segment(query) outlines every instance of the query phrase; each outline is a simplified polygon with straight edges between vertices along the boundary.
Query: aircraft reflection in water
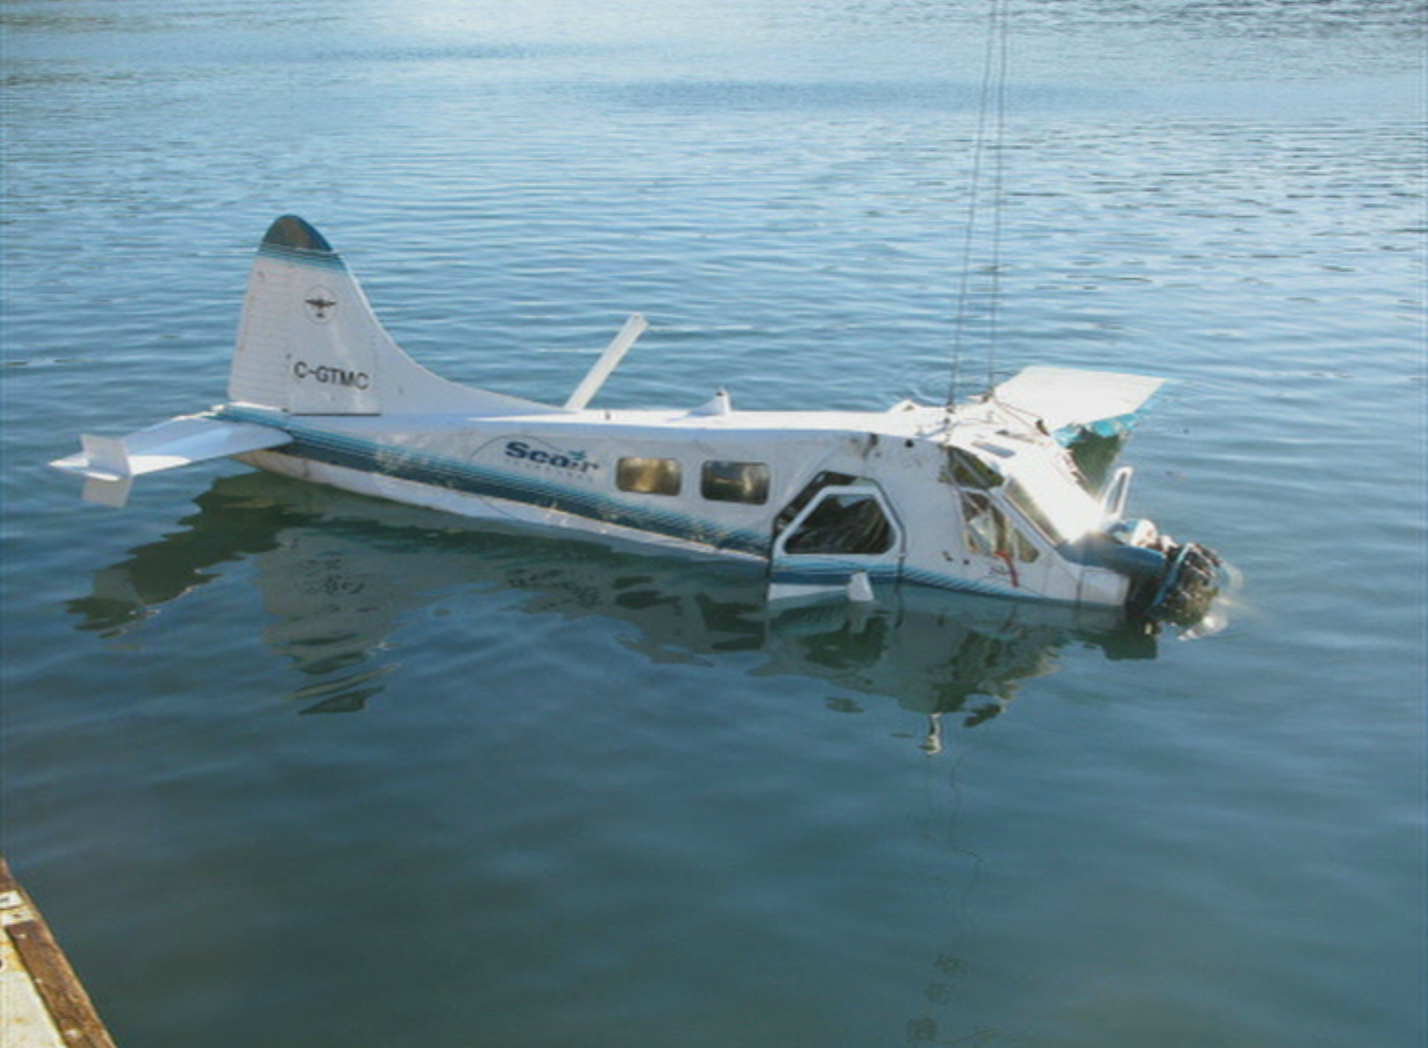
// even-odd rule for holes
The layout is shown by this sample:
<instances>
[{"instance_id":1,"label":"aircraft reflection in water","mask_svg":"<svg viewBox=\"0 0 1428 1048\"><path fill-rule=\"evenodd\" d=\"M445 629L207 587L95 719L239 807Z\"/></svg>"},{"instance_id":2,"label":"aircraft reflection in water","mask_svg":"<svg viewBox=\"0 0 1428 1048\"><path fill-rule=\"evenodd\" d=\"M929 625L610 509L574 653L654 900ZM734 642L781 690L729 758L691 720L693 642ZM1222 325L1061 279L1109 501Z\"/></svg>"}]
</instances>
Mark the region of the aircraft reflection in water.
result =
<instances>
[{"instance_id":1,"label":"aircraft reflection in water","mask_svg":"<svg viewBox=\"0 0 1428 1048\"><path fill-rule=\"evenodd\" d=\"M457 587L475 585L531 594L519 607L526 612L601 616L631 624L640 631L632 647L654 661L752 651L765 657L760 675L793 674L817 678L853 692L889 697L931 719L926 747L938 748L941 714L960 713L969 727L998 714L1023 680L1052 672L1056 649L1073 640L1099 647L1110 659L1155 657L1155 637L1120 623L1116 610L1060 607L938 592L919 607L920 591L903 592L897 607L832 602L792 607L767 604L763 574L725 563L702 564L619 551L573 539L450 528L450 518L254 472L220 479L198 500L199 512L181 521L185 529L132 551L129 559L96 573L93 595L68 603L81 628L115 637L136 628L160 608L221 575L218 565L252 557L265 605L276 621L264 630L265 643L313 681L292 695L307 713L357 710L386 687L382 678L398 667L377 664L387 640L402 619Z\"/></svg>"}]
</instances>

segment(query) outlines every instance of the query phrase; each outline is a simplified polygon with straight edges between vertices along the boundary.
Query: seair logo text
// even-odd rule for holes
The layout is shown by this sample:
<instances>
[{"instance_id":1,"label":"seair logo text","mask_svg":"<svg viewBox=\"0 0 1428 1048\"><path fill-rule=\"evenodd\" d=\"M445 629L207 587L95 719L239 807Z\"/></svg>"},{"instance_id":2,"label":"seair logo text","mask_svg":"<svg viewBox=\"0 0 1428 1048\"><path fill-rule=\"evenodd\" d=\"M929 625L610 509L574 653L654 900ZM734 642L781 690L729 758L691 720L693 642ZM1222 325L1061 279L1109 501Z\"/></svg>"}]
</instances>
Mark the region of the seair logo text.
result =
<instances>
[{"instance_id":1,"label":"seair logo text","mask_svg":"<svg viewBox=\"0 0 1428 1048\"><path fill-rule=\"evenodd\" d=\"M325 385L339 386L361 390L369 390L371 383L371 378L367 372L343 369L326 365L312 366L305 361L299 360L293 364L292 372L299 381L312 381Z\"/></svg>"},{"instance_id":2,"label":"seair logo text","mask_svg":"<svg viewBox=\"0 0 1428 1048\"><path fill-rule=\"evenodd\" d=\"M505 444L505 456L522 461L582 473L586 473L598 468L598 464L587 459L584 451L555 452L531 447L528 443L518 440L510 440Z\"/></svg>"}]
</instances>

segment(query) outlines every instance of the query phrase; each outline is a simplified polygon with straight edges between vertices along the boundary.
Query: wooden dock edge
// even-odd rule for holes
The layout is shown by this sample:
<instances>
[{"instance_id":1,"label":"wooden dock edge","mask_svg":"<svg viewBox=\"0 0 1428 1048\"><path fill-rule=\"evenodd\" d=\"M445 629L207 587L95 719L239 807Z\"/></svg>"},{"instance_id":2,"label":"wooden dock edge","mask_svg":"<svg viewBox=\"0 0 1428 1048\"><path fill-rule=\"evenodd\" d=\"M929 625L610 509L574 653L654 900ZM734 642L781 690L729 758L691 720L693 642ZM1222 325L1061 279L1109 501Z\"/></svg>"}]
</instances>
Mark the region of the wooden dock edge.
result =
<instances>
[{"instance_id":1,"label":"wooden dock edge","mask_svg":"<svg viewBox=\"0 0 1428 1048\"><path fill-rule=\"evenodd\" d=\"M5 933L0 939L0 1033L0 1048L117 1048L69 962L58 945L38 908L12 875L6 861L0 855L0 921Z\"/></svg>"}]
</instances>

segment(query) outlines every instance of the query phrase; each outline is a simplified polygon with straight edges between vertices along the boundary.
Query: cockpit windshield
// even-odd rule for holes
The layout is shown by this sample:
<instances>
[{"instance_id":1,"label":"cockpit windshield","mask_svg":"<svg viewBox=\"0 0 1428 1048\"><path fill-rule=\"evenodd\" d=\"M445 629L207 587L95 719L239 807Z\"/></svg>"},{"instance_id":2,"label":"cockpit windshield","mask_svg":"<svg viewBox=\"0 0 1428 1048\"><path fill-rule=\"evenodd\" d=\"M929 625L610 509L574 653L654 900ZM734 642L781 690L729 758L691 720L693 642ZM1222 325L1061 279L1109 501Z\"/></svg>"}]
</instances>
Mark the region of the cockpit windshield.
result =
<instances>
[{"instance_id":1,"label":"cockpit windshield","mask_svg":"<svg viewBox=\"0 0 1428 1048\"><path fill-rule=\"evenodd\" d=\"M1098 502L1080 486L1048 464L1038 463L1028 457L1020 460L1008 479L1007 494L1018 510L1054 544L1075 540L1096 527L1100 523L1101 511Z\"/></svg>"}]
</instances>

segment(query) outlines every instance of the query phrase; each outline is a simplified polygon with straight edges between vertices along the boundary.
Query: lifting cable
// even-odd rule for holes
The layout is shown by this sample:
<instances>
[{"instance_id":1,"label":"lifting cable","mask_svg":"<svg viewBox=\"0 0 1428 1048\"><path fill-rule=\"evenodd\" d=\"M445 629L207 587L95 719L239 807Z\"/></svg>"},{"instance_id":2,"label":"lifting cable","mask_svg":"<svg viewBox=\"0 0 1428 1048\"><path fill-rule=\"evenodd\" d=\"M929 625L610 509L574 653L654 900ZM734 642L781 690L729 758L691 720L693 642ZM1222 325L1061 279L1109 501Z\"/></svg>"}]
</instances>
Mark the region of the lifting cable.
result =
<instances>
[{"instance_id":1,"label":"lifting cable","mask_svg":"<svg viewBox=\"0 0 1428 1048\"><path fill-rule=\"evenodd\" d=\"M1008 12L1009 0L988 0L987 28L975 134L973 141L967 208L961 262L961 272L953 326L953 341L949 392L946 403L949 421L959 394L963 344L966 334L972 296L973 253L977 244L980 198L982 190L984 155L990 151L990 190L991 224L986 271L986 347L988 392L995 386L1000 280L1000 251L1004 174L1004 142L1009 44Z\"/></svg>"}]
</instances>

